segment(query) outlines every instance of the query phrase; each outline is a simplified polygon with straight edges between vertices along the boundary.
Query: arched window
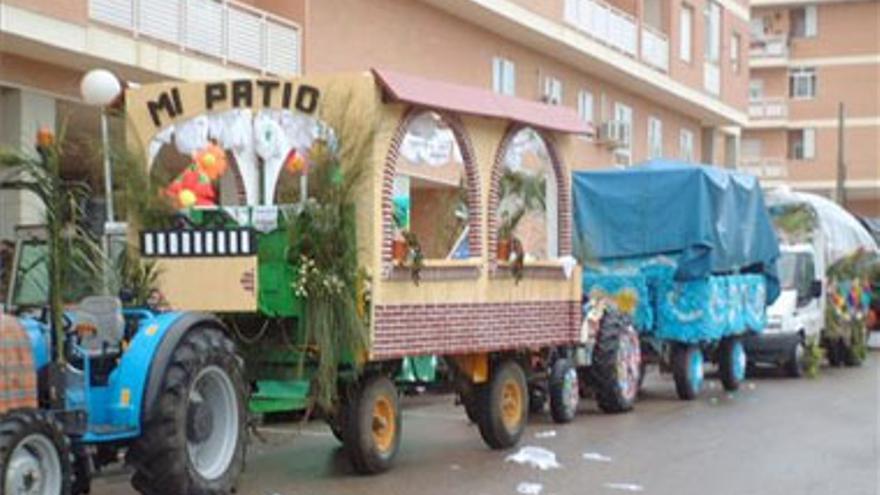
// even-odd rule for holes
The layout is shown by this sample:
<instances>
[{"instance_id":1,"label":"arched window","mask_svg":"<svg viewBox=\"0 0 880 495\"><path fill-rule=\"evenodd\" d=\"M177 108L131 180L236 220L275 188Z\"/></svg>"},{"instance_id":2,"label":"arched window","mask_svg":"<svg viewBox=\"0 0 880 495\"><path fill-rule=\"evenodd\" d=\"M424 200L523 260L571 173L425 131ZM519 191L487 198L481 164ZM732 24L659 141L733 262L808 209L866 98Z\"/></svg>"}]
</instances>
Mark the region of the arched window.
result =
<instances>
[{"instance_id":1,"label":"arched window","mask_svg":"<svg viewBox=\"0 0 880 495\"><path fill-rule=\"evenodd\" d=\"M497 186L497 201L493 212L495 216L497 252L500 261L506 261L520 250L525 262L553 259L559 257L559 185L551 151L547 142L539 132L526 126L517 130L505 140L501 151Z\"/></svg>"},{"instance_id":2,"label":"arched window","mask_svg":"<svg viewBox=\"0 0 880 495\"><path fill-rule=\"evenodd\" d=\"M391 203L394 240L399 243L404 238L417 240L426 259L465 259L475 255L474 248L471 244L472 202L477 196L472 194L462 146L456 133L449 122L437 112L425 111L408 118L394 165L393 189Z\"/></svg>"}]
</instances>

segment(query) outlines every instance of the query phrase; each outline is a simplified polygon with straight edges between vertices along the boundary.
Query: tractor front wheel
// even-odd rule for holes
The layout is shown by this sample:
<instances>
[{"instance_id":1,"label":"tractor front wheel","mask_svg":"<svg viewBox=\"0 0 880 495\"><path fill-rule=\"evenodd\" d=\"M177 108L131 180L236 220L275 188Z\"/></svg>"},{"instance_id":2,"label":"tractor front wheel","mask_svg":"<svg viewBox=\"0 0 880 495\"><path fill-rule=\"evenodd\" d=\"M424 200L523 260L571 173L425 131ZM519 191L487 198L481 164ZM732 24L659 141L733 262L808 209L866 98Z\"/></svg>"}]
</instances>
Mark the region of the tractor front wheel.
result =
<instances>
[{"instance_id":1,"label":"tractor front wheel","mask_svg":"<svg viewBox=\"0 0 880 495\"><path fill-rule=\"evenodd\" d=\"M589 376L591 385L595 389L597 404L604 413L619 413L631 410L637 398L641 373L641 350L638 335L626 316L617 312L607 312L601 321L599 332Z\"/></svg>"},{"instance_id":2,"label":"tractor front wheel","mask_svg":"<svg viewBox=\"0 0 880 495\"><path fill-rule=\"evenodd\" d=\"M63 432L60 424L45 412L33 410L22 410L10 413L0 420L0 489L0 493L9 494L57 495L70 493L71 488L72 474L70 442Z\"/></svg>"},{"instance_id":3,"label":"tractor front wheel","mask_svg":"<svg viewBox=\"0 0 880 495\"><path fill-rule=\"evenodd\" d=\"M745 350L741 339L735 338L726 338L722 340L719 351L719 369L721 381L723 386L726 391L735 391L739 389L740 385L744 380L746 376L747 358Z\"/></svg>"},{"instance_id":4,"label":"tractor front wheel","mask_svg":"<svg viewBox=\"0 0 880 495\"><path fill-rule=\"evenodd\" d=\"M552 367L549 381L550 399L550 410L552 419L557 423L569 423L575 418L580 400L579 381L577 370L569 359L562 358L555 361Z\"/></svg>"},{"instance_id":5,"label":"tractor front wheel","mask_svg":"<svg viewBox=\"0 0 880 495\"><path fill-rule=\"evenodd\" d=\"M189 330L177 345L161 380L161 388L152 413L145 421L143 433L128 452L128 460L135 470L131 484L144 495L164 495L175 493L218 495L232 492L243 468L246 442L246 389L243 378L243 363L236 354L233 342L217 328L200 327Z\"/></svg>"},{"instance_id":6,"label":"tractor front wheel","mask_svg":"<svg viewBox=\"0 0 880 495\"><path fill-rule=\"evenodd\" d=\"M401 416L398 393L394 383L385 375L376 375L366 380L352 395L351 402L344 408L347 413L343 434L345 449L354 469L361 474L376 474L389 469L399 449L401 437Z\"/></svg>"},{"instance_id":7,"label":"tractor front wheel","mask_svg":"<svg viewBox=\"0 0 880 495\"><path fill-rule=\"evenodd\" d=\"M673 376L678 397L682 400L693 400L702 390L704 378L704 360L702 351L698 345L690 344L675 344L672 353L672 362Z\"/></svg>"}]
</instances>

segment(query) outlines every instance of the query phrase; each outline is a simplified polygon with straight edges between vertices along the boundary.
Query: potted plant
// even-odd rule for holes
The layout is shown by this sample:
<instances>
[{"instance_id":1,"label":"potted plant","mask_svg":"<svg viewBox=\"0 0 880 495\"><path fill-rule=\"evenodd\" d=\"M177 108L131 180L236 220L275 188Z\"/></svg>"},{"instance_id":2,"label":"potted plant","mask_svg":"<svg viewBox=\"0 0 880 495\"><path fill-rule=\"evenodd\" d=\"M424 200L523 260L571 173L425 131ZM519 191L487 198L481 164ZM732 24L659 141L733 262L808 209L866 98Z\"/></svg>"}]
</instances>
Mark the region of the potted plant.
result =
<instances>
[{"instance_id":1,"label":"potted plant","mask_svg":"<svg viewBox=\"0 0 880 495\"><path fill-rule=\"evenodd\" d=\"M392 247L395 263L398 267L410 269L413 282L417 285L419 284L421 270L424 266L424 255L420 243L416 234L408 230L399 230L396 236Z\"/></svg>"},{"instance_id":2,"label":"potted plant","mask_svg":"<svg viewBox=\"0 0 880 495\"><path fill-rule=\"evenodd\" d=\"M499 207L501 222L499 226L496 254L498 261L508 262L517 243L522 251L521 243L517 242L514 234L519 224L528 212L542 212L546 210L546 180L544 176L506 168L500 180L500 190Z\"/></svg>"}]
</instances>

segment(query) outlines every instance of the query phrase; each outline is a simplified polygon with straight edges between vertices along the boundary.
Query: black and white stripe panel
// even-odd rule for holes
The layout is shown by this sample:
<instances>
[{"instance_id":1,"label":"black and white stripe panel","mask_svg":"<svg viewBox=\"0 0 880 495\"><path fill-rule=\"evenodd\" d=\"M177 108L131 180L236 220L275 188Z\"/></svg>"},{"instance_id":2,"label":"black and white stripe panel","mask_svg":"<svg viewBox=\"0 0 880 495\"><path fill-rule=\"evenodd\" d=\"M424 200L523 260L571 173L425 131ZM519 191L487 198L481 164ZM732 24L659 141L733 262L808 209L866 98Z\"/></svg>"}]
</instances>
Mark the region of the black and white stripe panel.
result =
<instances>
[{"instance_id":1,"label":"black and white stripe panel","mask_svg":"<svg viewBox=\"0 0 880 495\"><path fill-rule=\"evenodd\" d=\"M248 256L256 253L256 240L253 229L213 229L209 230L189 230L147 231L141 232L141 254L145 257L182 257L205 256Z\"/></svg>"}]
</instances>

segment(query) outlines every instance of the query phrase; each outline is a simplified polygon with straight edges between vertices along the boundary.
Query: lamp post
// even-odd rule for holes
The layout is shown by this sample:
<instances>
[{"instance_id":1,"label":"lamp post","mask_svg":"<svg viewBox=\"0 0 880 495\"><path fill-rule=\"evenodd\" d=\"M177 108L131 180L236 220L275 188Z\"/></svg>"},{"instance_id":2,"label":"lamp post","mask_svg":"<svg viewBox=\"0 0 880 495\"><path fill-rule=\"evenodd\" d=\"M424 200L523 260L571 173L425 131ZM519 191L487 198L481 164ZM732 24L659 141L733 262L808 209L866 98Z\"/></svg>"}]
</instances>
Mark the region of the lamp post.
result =
<instances>
[{"instance_id":1,"label":"lamp post","mask_svg":"<svg viewBox=\"0 0 880 495\"><path fill-rule=\"evenodd\" d=\"M114 222L114 210L111 163L109 145L109 134L106 107L117 99L122 90L122 85L119 79L110 71L103 69L94 69L85 74L80 85L81 96L86 104L100 107L100 118L102 145L106 217L102 239L102 245L104 252L104 287L105 291L109 290L110 274L109 259L111 255L110 248L110 229Z\"/></svg>"}]
</instances>

